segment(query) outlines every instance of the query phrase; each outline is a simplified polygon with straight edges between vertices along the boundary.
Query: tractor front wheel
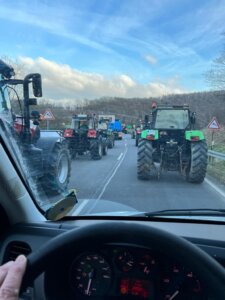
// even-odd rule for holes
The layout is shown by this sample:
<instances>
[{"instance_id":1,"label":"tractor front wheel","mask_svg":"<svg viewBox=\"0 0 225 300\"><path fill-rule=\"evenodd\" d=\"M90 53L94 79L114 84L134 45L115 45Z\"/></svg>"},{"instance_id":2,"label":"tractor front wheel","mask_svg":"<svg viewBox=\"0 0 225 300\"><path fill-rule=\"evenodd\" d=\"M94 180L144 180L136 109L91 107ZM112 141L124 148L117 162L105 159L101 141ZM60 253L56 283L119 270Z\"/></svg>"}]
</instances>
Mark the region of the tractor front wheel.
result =
<instances>
[{"instance_id":1,"label":"tractor front wheel","mask_svg":"<svg viewBox=\"0 0 225 300\"><path fill-rule=\"evenodd\" d=\"M103 152L103 148L102 141L97 139L98 140L93 141L91 145L90 154L91 152L91 158L94 160L100 160L102 158Z\"/></svg>"}]
</instances>

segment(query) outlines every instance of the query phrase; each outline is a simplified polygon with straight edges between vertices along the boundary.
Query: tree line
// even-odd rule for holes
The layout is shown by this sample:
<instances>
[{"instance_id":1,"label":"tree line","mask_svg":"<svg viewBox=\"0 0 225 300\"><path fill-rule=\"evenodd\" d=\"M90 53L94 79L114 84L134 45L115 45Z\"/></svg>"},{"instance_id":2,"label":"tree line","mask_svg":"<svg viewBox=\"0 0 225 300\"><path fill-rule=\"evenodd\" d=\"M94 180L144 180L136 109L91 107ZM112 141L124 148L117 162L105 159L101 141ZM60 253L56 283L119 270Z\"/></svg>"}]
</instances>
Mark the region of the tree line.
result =
<instances>
[{"instance_id":1,"label":"tree line","mask_svg":"<svg viewBox=\"0 0 225 300\"><path fill-rule=\"evenodd\" d=\"M198 127L205 128L213 117L215 116L221 125L225 125L225 90L221 91L203 92L169 95L158 98L118 98L120 97L110 98L106 97L99 99L87 101L81 105L75 104L64 106L61 104L53 103L46 101L40 101L38 107L32 107L31 110L39 110L43 115L46 109L50 109L55 117L55 120L50 121L50 129L63 129L70 126L72 115L83 113L88 114L113 114L123 122L135 124L143 120L145 115L150 113L152 103L156 101L159 105L188 105L191 111L196 112L196 118ZM41 127L45 128L47 122L43 121L41 123Z\"/></svg>"}]
</instances>

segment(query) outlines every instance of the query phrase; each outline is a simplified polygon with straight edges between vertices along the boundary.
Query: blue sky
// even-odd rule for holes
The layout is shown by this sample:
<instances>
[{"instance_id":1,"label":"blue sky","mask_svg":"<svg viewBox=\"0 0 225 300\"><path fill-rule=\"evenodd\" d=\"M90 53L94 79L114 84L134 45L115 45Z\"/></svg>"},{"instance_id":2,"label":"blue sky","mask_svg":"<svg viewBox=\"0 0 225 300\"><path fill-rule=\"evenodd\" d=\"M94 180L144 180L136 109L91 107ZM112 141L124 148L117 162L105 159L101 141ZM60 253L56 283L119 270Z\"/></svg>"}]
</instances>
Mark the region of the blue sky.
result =
<instances>
[{"instance_id":1,"label":"blue sky","mask_svg":"<svg viewBox=\"0 0 225 300\"><path fill-rule=\"evenodd\" d=\"M23 57L23 62L29 58L33 68L35 67L44 73L46 85L49 81L46 71L49 77L56 67L63 72L73 73L73 81L79 75L85 83L81 89L87 88L87 92L78 93L80 97L101 96L101 92L95 92L94 85L100 89L103 84L110 87L114 86L109 95L113 95L113 90L121 91L122 95L127 96L146 95L138 91L143 89L148 97L151 92L160 94L160 86L162 94L173 92L203 90L208 88L204 80L203 73L210 68L211 62L222 51L224 41L221 33L225 31L225 1L215 0L204 1L200 0L101 0L63 1L39 0L28 1L18 0L0 1L1 39L1 54L12 58ZM44 62L50 67L49 72L42 69ZM47 86L49 98L55 96L49 92L49 86ZM104 90L102 95L106 95L108 90ZM132 86L131 93L126 91ZM97 83L99 77L102 84ZM42 58L42 64L37 58ZM151 89L157 85L158 89ZM55 76L55 80L61 80ZM92 79L90 83L90 74Z\"/></svg>"}]
</instances>

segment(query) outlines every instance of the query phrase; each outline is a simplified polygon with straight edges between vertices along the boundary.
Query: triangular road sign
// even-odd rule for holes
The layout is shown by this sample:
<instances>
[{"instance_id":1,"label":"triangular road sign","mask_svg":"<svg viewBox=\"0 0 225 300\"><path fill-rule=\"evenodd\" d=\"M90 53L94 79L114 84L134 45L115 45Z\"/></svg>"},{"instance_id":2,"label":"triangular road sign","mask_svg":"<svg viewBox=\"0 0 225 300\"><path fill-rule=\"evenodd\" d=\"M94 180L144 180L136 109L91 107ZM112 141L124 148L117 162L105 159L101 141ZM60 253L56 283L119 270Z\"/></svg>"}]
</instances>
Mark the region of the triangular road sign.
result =
<instances>
[{"instance_id":1,"label":"triangular road sign","mask_svg":"<svg viewBox=\"0 0 225 300\"><path fill-rule=\"evenodd\" d=\"M213 117L213 118L210 123L209 123L207 127L209 128L207 129L219 130L221 127L218 122L216 118L217 117Z\"/></svg>"},{"instance_id":2,"label":"triangular road sign","mask_svg":"<svg viewBox=\"0 0 225 300\"><path fill-rule=\"evenodd\" d=\"M42 119L43 117L43 120L55 120L55 118L53 114L50 109L47 109L43 115Z\"/></svg>"}]
</instances>

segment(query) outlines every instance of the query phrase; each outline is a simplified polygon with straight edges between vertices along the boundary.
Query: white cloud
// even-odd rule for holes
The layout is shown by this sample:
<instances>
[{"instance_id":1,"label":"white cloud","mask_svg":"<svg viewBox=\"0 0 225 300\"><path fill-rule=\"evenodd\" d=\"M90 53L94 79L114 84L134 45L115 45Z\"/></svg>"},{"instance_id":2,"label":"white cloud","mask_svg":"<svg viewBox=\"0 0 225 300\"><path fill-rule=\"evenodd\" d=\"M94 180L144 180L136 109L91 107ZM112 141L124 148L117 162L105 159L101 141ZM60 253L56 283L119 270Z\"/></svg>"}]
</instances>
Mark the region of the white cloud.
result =
<instances>
[{"instance_id":1,"label":"white cloud","mask_svg":"<svg viewBox=\"0 0 225 300\"><path fill-rule=\"evenodd\" d=\"M24 67L24 73L37 72L42 74L43 88L43 94L46 99L64 100L93 99L106 96L113 97L146 97L155 96L153 97L174 93L183 93L186 91L180 86L177 78L171 78L165 82L158 80L154 82L150 82L146 84L142 84L135 81L127 75L123 74L112 77L107 77L100 74L94 73L83 72L72 68L68 65L59 64L41 57L34 59L27 57L20 57L19 61Z\"/></svg>"},{"instance_id":2,"label":"white cloud","mask_svg":"<svg viewBox=\"0 0 225 300\"><path fill-rule=\"evenodd\" d=\"M146 55L145 57L146 61L147 61L151 64L156 64L158 62L156 58L154 56L150 55Z\"/></svg>"}]
</instances>

